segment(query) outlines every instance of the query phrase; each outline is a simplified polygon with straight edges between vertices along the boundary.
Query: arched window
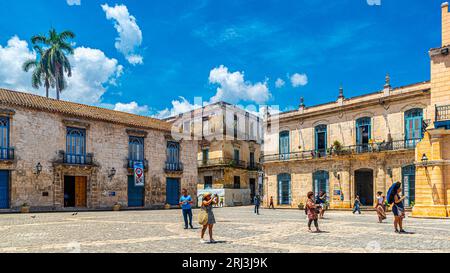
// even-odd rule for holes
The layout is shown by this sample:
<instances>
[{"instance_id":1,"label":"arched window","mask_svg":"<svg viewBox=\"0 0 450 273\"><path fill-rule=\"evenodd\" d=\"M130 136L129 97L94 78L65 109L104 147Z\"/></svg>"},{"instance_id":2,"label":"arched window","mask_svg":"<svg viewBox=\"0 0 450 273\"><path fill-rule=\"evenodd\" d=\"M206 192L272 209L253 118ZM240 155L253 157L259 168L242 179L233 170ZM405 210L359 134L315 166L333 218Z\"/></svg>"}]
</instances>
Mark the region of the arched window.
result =
<instances>
[{"instance_id":1,"label":"arched window","mask_svg":"<svg viewBox=\"0 0 450 273\"><path fill-rule=\"evenodd\" d=\"M144 161L144 138L140 137L130 136L129 139L129 159L131 166L137 161L138 162Z\"/></svg>"},{"instance_id":2,"label":"arched window","mask_svg":"<svg viewBox=\"0 0 450 273\"><path fill-rule=\"evenodd\" d=\"M316 197L321 191L326 192L328 197L330 196L329 177L329 172L321 170L320 171L316 171L313 175L313 185L314 189L313 190Z\"/></svg>"},{"instance_id":3,"label":"arched window","mask_svg":"<svg viewBox=\"0 0 450 273\"><path fill-rule=\"evenodd\" d=\"M281 205L290 205L291 203L291 175L286 173L284 174L279 174L278 177L278 204Z\"/></svg>"},{"instance_id":4,"label":"arched window","mask_svg":"<svg viewBox=\"0 0 450 273\"><path fill-rule=\"evenodd\" d=\"M279 138L279 149L280 159L287 159L289 158L290 150L290 132L288 131L284 131L280 133Z\"/></svg>"},{"instance_id":5,"label":"arched window","mask_svg":"<svg viewBox=\"0 0 450 273\"><path fill-rule=\"evenodd\" d=\"M405 205L410 206L411 206L414 201L415 203L415 179L416 169L415 165L409 165L411 166L406 166L402 168L402 175L403 195L406 196Z\"/></svg>"},{"instance_id":6,"label":"arched window","mask_svg":"<svg viewBox=\"0 0 450 273\"><path fill-rule=\"evenodd\" d=\"M7 117L0 117L0 159L8 159L9 151L9 118Z\"/></svg>"},{"instance_id":7,"label":"arched window","mask_svg":"<svg viewBox=\"0 0 450 273\"><path fill-rule=\"evenodd\" d=\"M369 142L371 138L371 133L372 129L371 118L369 117L364 117L357 120L356 121L356 137L357 151L360 152L367 152L369 149Z\"/></svg>"},{"instance_id":8,"label":"arched window","mask_svg":"<svg viewBox=\"0 0 450 273\"><path fill-rule=\"evenodd\" d=\"M179 143L170 141L170 142L167 143L167 160L166 167L170 170L180 170L180 147Z\"/></svg>"},{"instance_id":9,"label":"arched window","mask_svg":"<svg viewBox=\"0 0 450 273\"><path fill-rule=\"evenodd\" d=\"M405 143L407 148L411 147L411 148L415 147L418 142L420 142L423 137L423 109L421 109L415 108L417 109L412 109L406 112L405 113Z\"/></svg>"},{"instance_id":10,"label":"arched window","mask_svg":"<svg viewBox=\"0 0 450 273\"><path fill-rule=\"evenodd\" d=\"M319 157L323 157L326 156L327 150L327 125L319 125L315 127L315 149L316 153Z\"/></svg>"},{"instance_id":11,"label":"arched window","mask_svg":"<svg viewBox=\"0 0 450 273\"><path fill-rule=\"evenodd\" d=\"M66 143L66 162L70 164L86 164L86 130L78 128L67 128Z\"/></svg>"}]
</instances>

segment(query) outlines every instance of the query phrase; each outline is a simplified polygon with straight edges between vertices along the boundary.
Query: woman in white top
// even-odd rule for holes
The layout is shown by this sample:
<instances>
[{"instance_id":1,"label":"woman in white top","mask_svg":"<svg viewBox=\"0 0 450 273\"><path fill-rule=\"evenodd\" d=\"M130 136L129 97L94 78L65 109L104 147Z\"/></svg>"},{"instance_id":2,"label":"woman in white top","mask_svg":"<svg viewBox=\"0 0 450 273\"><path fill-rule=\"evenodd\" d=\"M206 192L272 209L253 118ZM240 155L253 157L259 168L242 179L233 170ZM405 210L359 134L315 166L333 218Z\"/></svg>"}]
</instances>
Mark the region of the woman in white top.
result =
<instances>
[{"instance_id":1,"label":"woman in white top","mask_svg":"<svg viewBox=\"0 0 450 273\"><path fill-rule=\"evenodd\" d=\"M382 195L382 192L378 192L377 195L377 202L375 208L376 209L379 221L379 223L382 223L386 218L386 213L384 207L385 199Z\"/></svg>"}]
</instances>

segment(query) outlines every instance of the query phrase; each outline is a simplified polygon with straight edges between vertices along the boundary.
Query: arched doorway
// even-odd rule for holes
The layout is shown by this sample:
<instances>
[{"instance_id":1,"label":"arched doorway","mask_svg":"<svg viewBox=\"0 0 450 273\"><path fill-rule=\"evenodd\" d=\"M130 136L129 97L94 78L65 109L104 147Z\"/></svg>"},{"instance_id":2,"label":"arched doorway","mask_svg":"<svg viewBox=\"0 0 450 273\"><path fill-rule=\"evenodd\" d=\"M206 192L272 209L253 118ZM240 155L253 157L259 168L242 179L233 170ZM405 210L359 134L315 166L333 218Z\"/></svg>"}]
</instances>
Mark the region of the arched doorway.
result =
<instances>
[{"instance_id":1,"label":"arched doorway","mask_svg":"<svg viewBox=\"0 0 450 273\"><path fill-rule=\"evenodd\" d=\"M284 174L279 174L278 177L278 204L281 205L290 205L291 201L291 175L286 173Z\"/></svg>"},{"instance_id":2,"label":"arched doorway","mask_svg":"<svg viewBox=\"0 0 450 273\"><path fill-rule=\"evenodd\" d=\"M364 206L372 206L374 203L374 177L373 170L369 169L361 169L355 171L355 198L357 194L358 195L359 195L361 203Z\"/></svg>"}]
</instances>

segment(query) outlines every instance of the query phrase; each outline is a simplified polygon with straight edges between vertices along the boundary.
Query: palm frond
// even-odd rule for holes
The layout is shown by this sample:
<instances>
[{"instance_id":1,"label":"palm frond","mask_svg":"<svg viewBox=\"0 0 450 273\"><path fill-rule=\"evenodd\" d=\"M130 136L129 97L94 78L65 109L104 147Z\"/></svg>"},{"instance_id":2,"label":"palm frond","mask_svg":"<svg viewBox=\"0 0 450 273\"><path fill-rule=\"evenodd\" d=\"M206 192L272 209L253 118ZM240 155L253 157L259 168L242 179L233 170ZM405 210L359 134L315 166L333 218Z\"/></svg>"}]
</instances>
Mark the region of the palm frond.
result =
<instances>
[{"instance_id":1,"label":"palm frond","mask_svg":"<svg viewBox=\"0 0 450 273\"><path fill-rule=\"evenodd\" d=\"M22 68L25 72L29 72L30 69L33 68L37 67L38 65L37 61L35 60L27 60L22 66Z\"/></svg>"}]
</instances>

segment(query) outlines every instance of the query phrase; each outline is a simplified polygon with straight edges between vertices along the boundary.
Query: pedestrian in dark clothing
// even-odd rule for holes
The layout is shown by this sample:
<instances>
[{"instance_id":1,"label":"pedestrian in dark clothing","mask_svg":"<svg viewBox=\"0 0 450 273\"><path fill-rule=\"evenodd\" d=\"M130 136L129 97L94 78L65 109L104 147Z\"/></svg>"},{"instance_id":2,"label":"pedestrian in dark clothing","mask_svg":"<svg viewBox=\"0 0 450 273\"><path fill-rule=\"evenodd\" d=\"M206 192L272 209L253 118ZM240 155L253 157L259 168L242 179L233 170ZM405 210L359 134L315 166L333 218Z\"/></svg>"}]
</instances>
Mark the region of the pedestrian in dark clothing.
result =
<instances>
[{"instance_id":1,"label":"pedestrian in dark clothing","mask_svg":"<svg viewBox=\"0 0 450 273\"><path fill-rule=\"evenodd\" d=\"M272 195L270 198L269 206L269 210L270 208L275 209L274 207L274 203Z\"/></svg>"},{"instance_id":2,"label":"pedestrian in dark clothing","mask_svg":"<svg viewBox=\"0 0 450 273\"><path fill-rule=\"evenodd\" d=\"M253 201L254 201L255 208L254 209L255 214L259 215L259 210L261 202L261 199L259 195L257 195L255 196Z\"/></svg>"},{"instance_id":3,"label":"pedestrian in dark clothing","mask_svg":"<svg viewBox=\"0 0 450 273\"><path fill-rule=\"evenodd\" d=\"M361 204L360 197L357 195L354 202L353 214L355 214L357 211L360 215L361 213L361 208L360 210Z\"/></svg>"}]
</instances>

